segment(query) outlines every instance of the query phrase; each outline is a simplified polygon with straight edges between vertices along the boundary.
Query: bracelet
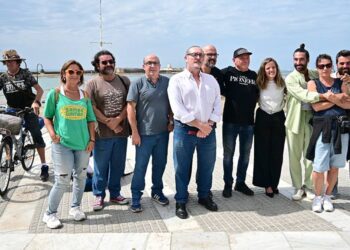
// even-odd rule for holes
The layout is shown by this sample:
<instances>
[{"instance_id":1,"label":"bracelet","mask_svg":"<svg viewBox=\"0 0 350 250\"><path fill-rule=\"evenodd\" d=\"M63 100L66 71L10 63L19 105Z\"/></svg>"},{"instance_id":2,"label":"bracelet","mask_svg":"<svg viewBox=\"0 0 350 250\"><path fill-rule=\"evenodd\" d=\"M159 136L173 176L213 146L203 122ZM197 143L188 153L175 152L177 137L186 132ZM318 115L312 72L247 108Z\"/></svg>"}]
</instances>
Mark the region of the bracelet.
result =
<instances>
[{"instance_id":1,"label":"bracelet","mask_svg":"<svg viewBox=\"0 0 350 250\"><path fill-rule=\"evenodd\" d=\"M90 139L89 141L95 143L95 140Z\"/></svg>"}]
</instances>

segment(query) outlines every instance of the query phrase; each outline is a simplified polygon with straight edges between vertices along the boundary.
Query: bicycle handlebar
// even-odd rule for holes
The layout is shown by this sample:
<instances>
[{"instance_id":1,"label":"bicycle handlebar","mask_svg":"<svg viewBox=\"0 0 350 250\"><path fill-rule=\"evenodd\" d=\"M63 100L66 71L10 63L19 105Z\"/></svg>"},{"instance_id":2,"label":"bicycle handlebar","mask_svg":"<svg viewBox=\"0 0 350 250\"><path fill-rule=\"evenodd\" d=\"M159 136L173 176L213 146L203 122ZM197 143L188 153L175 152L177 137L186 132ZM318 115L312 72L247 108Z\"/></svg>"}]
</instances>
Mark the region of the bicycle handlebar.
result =
<instances>
[{"instance_id":1,"label":"bicycle handlebar","mask_svg":"<svg viewBox=\"0 0 350 250\"><path fill-rule=\"evenodd\" d=\"M29 107L25 107L25 108L15 113L17 117L18 116L21 116L25 114L34 112L33 108Z\"/></svg>"}]
</instances>

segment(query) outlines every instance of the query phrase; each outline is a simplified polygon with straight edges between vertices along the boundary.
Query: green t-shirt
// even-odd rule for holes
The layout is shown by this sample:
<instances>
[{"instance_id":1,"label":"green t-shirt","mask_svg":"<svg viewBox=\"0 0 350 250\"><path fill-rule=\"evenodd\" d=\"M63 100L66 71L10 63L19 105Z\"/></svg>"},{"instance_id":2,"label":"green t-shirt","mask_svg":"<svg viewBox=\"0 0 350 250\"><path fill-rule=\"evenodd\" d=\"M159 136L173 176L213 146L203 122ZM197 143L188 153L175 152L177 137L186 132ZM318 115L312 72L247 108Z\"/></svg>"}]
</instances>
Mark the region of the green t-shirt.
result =
<instances>
[{"instance_id":1,"label":"green t-shirt","mask_svg":"<svg viewBox=\"0 0 350 250\"><path fill-rule=\"evenodd\" d=\"M85 150L90 139L88 128L88 122L95 122L96 118L92 106L90 98L83 98L79 100L72 100L58 92L58 101L55 97L55 89L52 89L48 94L46 98L46 102L44 112L44 117L50 119L54 119L54 125L55 133L60 136L60 143L65 146L74 150Z\"/></svg>"}]
</instances>

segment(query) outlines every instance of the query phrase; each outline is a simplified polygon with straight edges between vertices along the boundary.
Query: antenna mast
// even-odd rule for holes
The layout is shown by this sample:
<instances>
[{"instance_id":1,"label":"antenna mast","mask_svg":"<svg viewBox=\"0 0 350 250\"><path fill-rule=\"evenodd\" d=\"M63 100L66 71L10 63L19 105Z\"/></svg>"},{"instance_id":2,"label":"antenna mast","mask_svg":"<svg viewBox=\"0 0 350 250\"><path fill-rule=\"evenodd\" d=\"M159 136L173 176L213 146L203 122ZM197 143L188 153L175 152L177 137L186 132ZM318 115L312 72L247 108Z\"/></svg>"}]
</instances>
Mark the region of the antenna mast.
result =
<instances>
[{"instance_id":1,"label":"antenna mast","mask_svg":"<svg viewBox=\"0 0 350 250\"><path fill-rule=\"evenodd\" d=\"M99 16L100 22L100 27L99 25L100 31L100 41L98 42L90 42L93 43L98 43L100 47L100 51L101 50L103 49L103 45L106 44L113 44L109 42L104 42L103 39L102 33L103 29L102 24L102 0L100 0L100 6L99 4L100 12L99 11L100 18Z\"/></svg>"}]
</instances>

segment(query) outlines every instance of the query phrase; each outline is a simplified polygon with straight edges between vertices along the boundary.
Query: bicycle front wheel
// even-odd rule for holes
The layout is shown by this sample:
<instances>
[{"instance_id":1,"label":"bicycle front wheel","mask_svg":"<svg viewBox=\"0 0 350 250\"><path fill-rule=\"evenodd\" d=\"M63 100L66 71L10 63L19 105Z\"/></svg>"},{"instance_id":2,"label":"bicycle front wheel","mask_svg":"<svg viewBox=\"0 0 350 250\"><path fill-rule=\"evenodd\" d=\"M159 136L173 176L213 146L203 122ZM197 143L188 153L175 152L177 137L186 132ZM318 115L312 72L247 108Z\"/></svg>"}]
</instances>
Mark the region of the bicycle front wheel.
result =
<instances>
[{"instance_id":1,"label":"bicycle front wheel","mask_svg":"<svg viewBox=\"0 0 350 250\"><path fill-rule=\"evenodd\" d=\"M31 168L32 167L35 156L35 145L33 144L33 140L30 134L31 133L27 133L24 140L21 159L21 164L22 166L25 171L29 171Z\"/></svg>"},{"instance_id":2,"label":"bicycle front wheel","mask_svg":"<svg viewBox=\"0 0 350 250\"><path fill-rule=\"evenodd\" d=\"M1 196L5 194L7 190L9 184L11 172L11 165L10 167L12 157L11 152L11 146L9 142L5 140L1 143L0 148L0 194Z\"/></svg>"}]
</instances>

